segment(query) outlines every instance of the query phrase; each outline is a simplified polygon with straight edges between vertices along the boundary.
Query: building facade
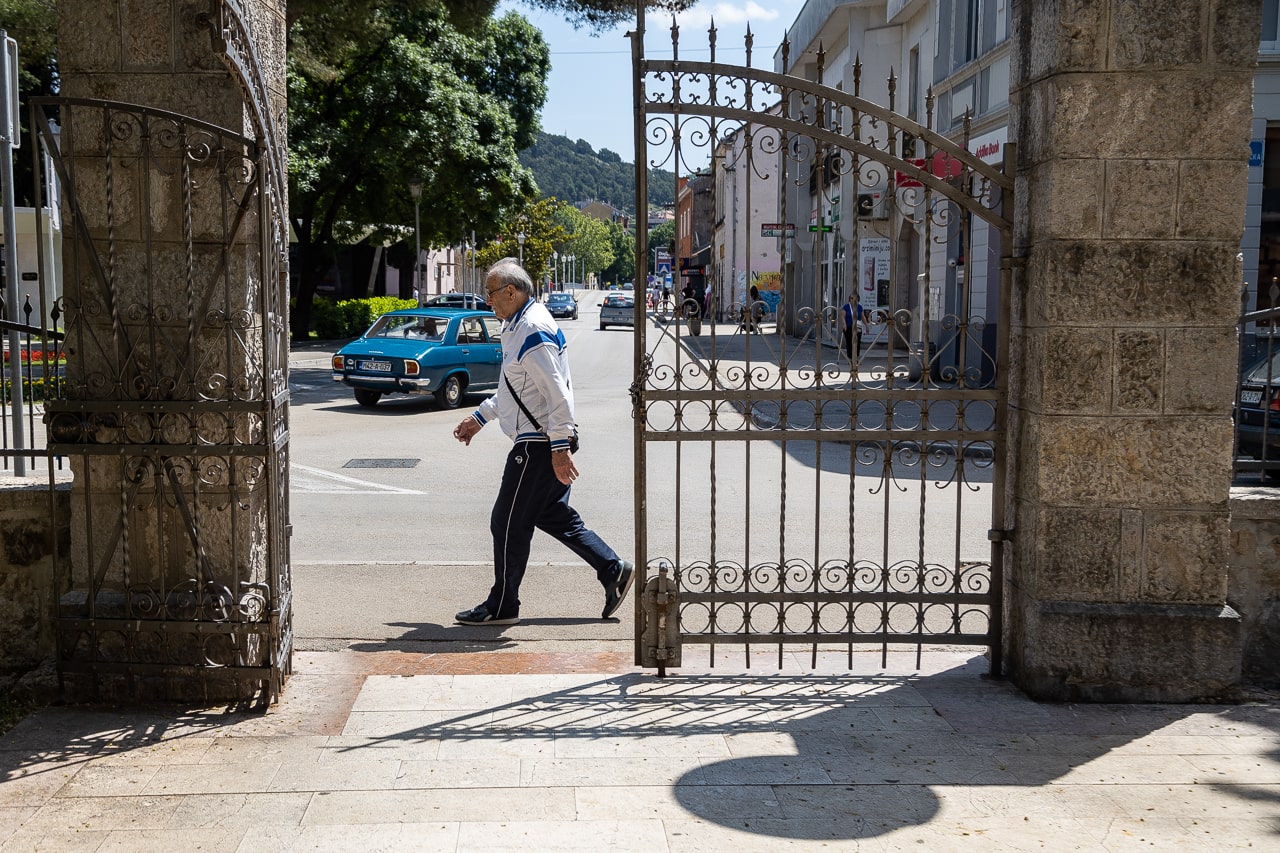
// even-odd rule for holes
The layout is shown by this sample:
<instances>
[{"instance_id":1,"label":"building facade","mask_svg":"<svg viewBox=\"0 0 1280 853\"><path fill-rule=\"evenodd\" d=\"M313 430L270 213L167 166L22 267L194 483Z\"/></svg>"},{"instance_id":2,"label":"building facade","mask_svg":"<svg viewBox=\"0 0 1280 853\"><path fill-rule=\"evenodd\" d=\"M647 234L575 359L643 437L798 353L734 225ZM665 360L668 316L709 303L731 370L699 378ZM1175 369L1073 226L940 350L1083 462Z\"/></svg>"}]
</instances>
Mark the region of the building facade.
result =
<instances>
[{"instance_id":1,"label":"building facade","mask_svg":"<svg viewBox=\"0 0 1280 853\"><path fill-rule=\"evenodd\" d=\"M808 164L812 180L787 182L786 209L808 214L786 256L797 305L812 305L826 316L852 292L872 315L872 339L898 345L940 337L944 316L980 318L992 343L996 337L1000 245L984 222L963 216L933 223L897 203L900 177L882 169L836 168L815 161ZM1008 4L1003 0L832 0L807 3L788 31L791 50L775 54L775 70L836 86L905 116L952 139L990 164L1001 164L1008 135L1010 46ZM912 317L910 332L888 335L885 324L892 312L906 309ZM862 116L857 133L883 147L889 144L875 121ZM906 158L925 156L919 141L903 138L901 153ZM963 250L962 229L970 246L969 258ZM928 321L935 325L929 335L922 326Z\"/></svg>"},{"instance_id":2,"label":"building facade","mask_svg":"<svg viewBox=\"0 0 1280 853\"><path fill-rule=\"evenodd\" d=\"M778 222L779 200L778 159L759 152L779 150L777 129L746 125L722 136L713 156L716 207L708 272L711 288L709 308L717 320L735 317L747 300L751 285L765 295L780 293L782 258L787 246L785 225Z\"/></svg>"},{"instance_id":3,"label":"building facade","mask_svg":"<svg viewBox=\"0 0 1280 853\"><path fill-rule=\"evenodd\" d=\"M1248 200L1245 213L1245 230L1242 248L1244 287L1241 306L1246 310L1261 310L1280 306L1280 0L1262 0L1262 27L1254 89L1254 113L1250 144ZM1257 347L1256 333L1270 329L1267 325L1250 324L1244 331L1246 349Z\"/></svg>"}]
</instances>

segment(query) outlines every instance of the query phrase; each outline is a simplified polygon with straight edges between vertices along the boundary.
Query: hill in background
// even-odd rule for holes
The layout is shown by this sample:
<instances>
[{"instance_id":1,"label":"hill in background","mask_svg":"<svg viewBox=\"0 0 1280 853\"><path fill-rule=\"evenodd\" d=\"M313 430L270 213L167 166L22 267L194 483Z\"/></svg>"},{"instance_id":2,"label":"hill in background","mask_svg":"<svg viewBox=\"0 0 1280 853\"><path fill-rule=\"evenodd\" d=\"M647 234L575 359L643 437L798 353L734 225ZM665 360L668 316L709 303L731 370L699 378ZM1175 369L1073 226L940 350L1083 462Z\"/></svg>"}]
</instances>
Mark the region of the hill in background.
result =
<instances>
[{"instance_id":1,"label":"hill in background","mask_svg":"<svg viewBox=\"0 0 1280 853\"><path fill-rule=\"evenodd\" d=\"M534 173L539 188L544 196L552 196L570 203L595 200L606 202L623 211L633 211L635 206L635 168L633 163L624 162L618 154L608 149L595 150L584 140L573 141L563 136L541 133L532 147L520 153L520 162ZM650 169L648 180L649 205L673 205L675 200L675 181L672 172Z\"/></svg>"}]
</instances>

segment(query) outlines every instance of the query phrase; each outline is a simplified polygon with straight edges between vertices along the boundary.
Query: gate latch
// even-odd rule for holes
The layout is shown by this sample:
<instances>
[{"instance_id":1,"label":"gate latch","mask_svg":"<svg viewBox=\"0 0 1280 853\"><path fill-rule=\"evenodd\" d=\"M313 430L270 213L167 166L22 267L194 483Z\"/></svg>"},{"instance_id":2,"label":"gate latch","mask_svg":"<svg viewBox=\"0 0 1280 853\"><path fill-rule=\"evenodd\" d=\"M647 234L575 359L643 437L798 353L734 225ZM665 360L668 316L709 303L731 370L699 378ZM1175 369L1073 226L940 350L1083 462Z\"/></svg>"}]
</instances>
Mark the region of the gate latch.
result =
<instances>
[{"instance_id":1,"label":"gate latch","mask_svg":"<svg viewBox=\"0 0 1280 853\"><path fill-rule=\"evenodd\" d=\"M667 666L679 667L681 663L681 647L679 637L679 592L676 583L670 576L670 567L666 561L661 561L657 576L648 578L641 594L640 666L648 668L657 668L659 678L664 677Z\"/></svg>"}]
</instances>

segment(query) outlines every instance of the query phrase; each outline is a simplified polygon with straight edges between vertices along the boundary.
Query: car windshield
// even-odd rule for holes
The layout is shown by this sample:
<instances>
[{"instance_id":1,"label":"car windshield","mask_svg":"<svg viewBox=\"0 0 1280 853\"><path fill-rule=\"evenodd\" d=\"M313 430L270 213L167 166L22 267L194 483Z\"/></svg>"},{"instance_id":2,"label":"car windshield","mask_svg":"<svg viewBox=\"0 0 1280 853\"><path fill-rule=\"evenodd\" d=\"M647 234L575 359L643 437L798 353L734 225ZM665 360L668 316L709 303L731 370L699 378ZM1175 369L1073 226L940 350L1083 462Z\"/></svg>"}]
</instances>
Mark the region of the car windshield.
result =
<instances>
[{"instance_id":1,"label":"car windshield","mask_svg":"<svg viewBox=\"0 0 1280 853\"><path fill-rule=\"evenodd\" d=\"M605 305L612 307L634 307L634 300L632 297L618 296L608 296L605 301Z\"/></svg>"},{"instance_id":2,"label":"car windshield","mask_svg":"<svg viewBox=\"0 0 1280 853\"><path fill-rule=\"evenodd\" d=\"M1247 384L1265 385L1269 384L1280 384L1280 352L1275 352L1270 359L1264 358L1246 370L1243 381Z\"/></svg>"},{"instance_id":3,"label":"car windshield","mask_svg":"<svg viewBox=\"0 0 1280 853\"><path fill-rule=\"evenodd\" d=\"M436 342L442 341L447 322L436 318L410 315L382 315L366 333L365 338L388 338L411 339Z\"/></svg>"},{"instance_id":4,"label":"car windshield","mask_svg":"<svg viewBox=\"0 0 1280 853\"><path fill-rule=\"evenodd\" d=\"M553 293L548 296L548 302L564 302L566 303L574 301L572 295L564 293Z\"/></svg>"}]
</instances>

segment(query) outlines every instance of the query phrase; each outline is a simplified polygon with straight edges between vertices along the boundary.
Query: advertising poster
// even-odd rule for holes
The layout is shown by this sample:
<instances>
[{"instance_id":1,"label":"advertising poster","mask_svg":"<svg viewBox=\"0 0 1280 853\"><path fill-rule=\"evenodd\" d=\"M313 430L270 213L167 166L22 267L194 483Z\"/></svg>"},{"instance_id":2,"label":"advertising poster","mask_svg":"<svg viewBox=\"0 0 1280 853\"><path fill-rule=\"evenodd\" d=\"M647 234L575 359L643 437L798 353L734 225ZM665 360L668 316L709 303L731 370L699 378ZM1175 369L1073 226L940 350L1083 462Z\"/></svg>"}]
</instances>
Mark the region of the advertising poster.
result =
<instances>
[{"instance_id":1,"label":"advertising poster","mask_svg":"<svg viewBox=\"0 0 1280 853\"><path fill-rule=\"evenodd\" d=\"M865 309L873 309L888 308L889 300L890 241L888 237L872 237L859 239L858 280L859 300Z\"/></svg>"},{"instance_id":2,"label":"advertising poster","mask_svg":"<svg viewBox=\"0 0 1280 853\"><path fill-rule=\"evenodd\" d=\"M752 274L753 282L758 290L761 300L768 304L770 312L776 312L781 302L781 292L782 276L780 271L766 271Z\"/></svg>"}]
</instances>

